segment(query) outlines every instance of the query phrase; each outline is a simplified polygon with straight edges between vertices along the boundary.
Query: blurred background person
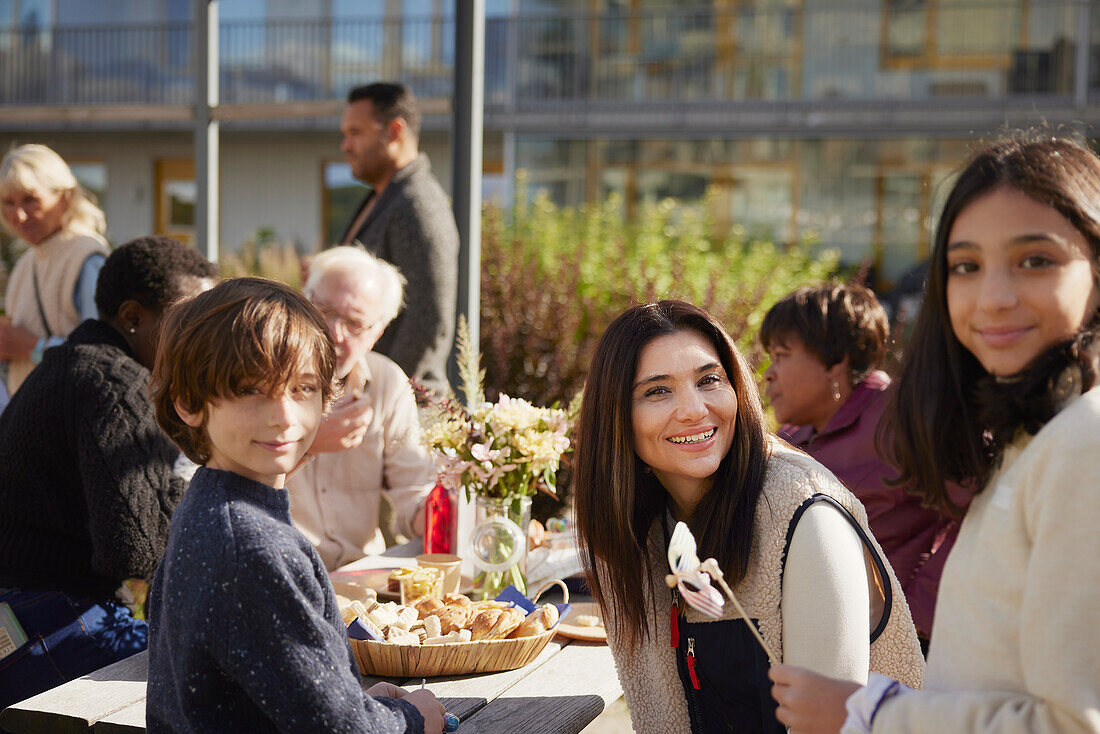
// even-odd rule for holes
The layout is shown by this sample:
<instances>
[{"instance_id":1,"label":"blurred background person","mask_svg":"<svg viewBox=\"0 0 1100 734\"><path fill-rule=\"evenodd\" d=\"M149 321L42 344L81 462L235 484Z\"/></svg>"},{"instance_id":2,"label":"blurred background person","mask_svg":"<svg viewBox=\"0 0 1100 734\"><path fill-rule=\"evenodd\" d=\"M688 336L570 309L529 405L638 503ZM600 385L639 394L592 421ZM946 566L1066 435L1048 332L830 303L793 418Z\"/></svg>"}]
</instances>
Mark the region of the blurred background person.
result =
<instances>
[{"instance_id":1,"label":"blurred background person","mask_svg":"<svg viewBox=\"0 0 1100 734\"><path fill-rule=\"evenodd\" d=\"M953 542L959 524L926 507L903 486L890 483L900 472L879 453L875 432L889 399L891 379L879 369L885 357L889 334L887 315L871 291L861 285L832 285L800 288L779 301L764 317L759 340L772 359L764 374L767 394L781 428L778 434L825 465L858 497L867 510L870 527L886 553L904 589L922 644L931 633L936 595L944 561Z\"/></svg>"},{"instance_id":2,"label":"blurred background person","mask_svg":"<svg viewBox=\"0 0 1100 734\"><path fill-rule=\"evenodd\" d=\"M75 178L65 160L44 145L29 144L13 148L0 163L0 220L7 231L30 247L16 263L9 280L5 299L6 319L0 320L0 359L8 363L7 390L13 395L41 358L45 348L61 343L78 324L97 315L95 299L96 278L110 250L103 236L106 229L104 214Z\"/></svg>"},{"instance_id":3,"label":"blurred background person","mask_svg":"<svg viewBox=\"0 0 1100 734\"><path fill-rule=\"evenodd\" d=\"M387 547L380 523L383 497L389 503L399 534L422 538L424 530L424 503L437 478L434 462L422 438L415 398L408 377L394 361L370 349L402 307L404 279L394 266L359 248L343 246L324 251L313 258L304 292L323 314L332 331L337 356L336 375L343 384L343 394L322 424L308 455L315 457L287 479L292 517L297 527L318 550L329 571Z\"/></svg>"},{"instance_id":4,"label":"blurred background person","mask_svg":"<svg viewBox=\"0 0 1100 734\"><path fill-rule=\"evenodd\" d=\"M212 286L217 270L192 248L165 237L147 237L127 243L110 255L100 273L95 297L100 317L77 326L64 344L48 351L0 417L0 603L8 602L30 641L0 661L0 708L145 649L148 627L115 599L123 580L151 578L166 544L170 518L188 483L173 470L181 453L156 424L147 390L161 316L168 303Z\"/></svg>"},{"instance_id":5,"label":"blurred background person","mask_svg":"<svg viewBox=\"0 0 1100 734\"><path fill-rule=\"evenodd\" d=\"M341 244L356 245L394 265L408 282L407 307L377 339L377 351L389 357L409 375L441 397L448 391L446 364L452 348L456 320L459 238L449 198L432 173L428 156L419 151L420 110L412 91L401 84L379 82L351 89L341 122L342 150L354 177L370 187L341 239Z\"/></svg>"}]
</instances>

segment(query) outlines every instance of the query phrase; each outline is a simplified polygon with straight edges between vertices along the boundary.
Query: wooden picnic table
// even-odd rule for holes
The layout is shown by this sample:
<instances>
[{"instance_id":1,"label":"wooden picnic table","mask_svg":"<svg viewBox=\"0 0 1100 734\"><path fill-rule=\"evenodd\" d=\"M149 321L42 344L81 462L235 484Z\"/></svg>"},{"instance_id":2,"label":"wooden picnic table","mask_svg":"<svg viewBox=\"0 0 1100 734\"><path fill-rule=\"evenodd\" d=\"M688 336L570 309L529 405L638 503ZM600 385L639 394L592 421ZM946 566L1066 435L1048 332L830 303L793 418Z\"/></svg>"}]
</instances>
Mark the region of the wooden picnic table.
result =
<instances>
[{"instance_id":1,"label":"wooden picnic table","mask_svg":"<svg viewBox=\"0 0 1100 734\"><path fill-rule=\"evenodd\" d=\"M520 669L496 673L428 678L425 685L463 722L458 731L487 734L531 731L550 734L578 734L610 704L622 696L610 651L604 644L569 640L560 635L554 638L534 661ZM37 734L41 732L106 733L145 732L145 706L148 654L143 652L4 709L0 716L0 728L15 734ZM410 689L420 687L421 679L362 677L364 690L382 679ZM393 554L407 557L407 548ZM372 564L359 562L357 568Z\"/></svg>"},{"instance_id":2,"label":"wooden picnic table","mask_svg":"<svg viewBox=\"0 0 1100 734\"><path fill-rule=\"evenodd\" d=\"M601 644L558 639L552 640L534 662L520 669L489 674L428 678L426 684L451 712L463 719L459 731L487 734L529 731L553 734L577 734L622 694L608 647ZM0 727L15 734L61 733L136 733L145 731L145 702L148 653L143 652L7 708L0 715ZM364 689L383 679L411 689L419 687L421 680L363 677Z\"/></svg>"}]
</instances>

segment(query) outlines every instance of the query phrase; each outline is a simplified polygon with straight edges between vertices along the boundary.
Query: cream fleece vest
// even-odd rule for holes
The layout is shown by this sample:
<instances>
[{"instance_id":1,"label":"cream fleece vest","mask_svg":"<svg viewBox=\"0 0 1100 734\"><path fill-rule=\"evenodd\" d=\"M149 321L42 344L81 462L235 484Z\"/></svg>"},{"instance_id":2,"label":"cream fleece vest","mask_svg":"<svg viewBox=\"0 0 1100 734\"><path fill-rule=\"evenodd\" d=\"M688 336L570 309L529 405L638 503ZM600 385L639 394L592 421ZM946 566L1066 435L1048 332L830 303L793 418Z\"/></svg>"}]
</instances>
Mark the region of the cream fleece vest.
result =
<instances>
[{"instance_id":1,"label":"cream fleece vest","mask_svg":"<svg viewBox=\"0 0 1100 734\"><path fill-rule=\"evenodd\" d=\"M82 320L74 304L74 292L84 263L88 256L97 253L108 255L109 250L105 240L97 234L84 232L79 233L62 230L27 251L16 263L9 280L5 301L6 314L11 317L13 325L24 328L40 337L53 336L66 337ZM10 361L8 368L8 391L13 394L35 366L30 359ZM34 275L37 275L41 303L49 328L49 335L40 313L35 296Z\"/></svg>"},{"instance_id":2,"label":"cream fleece vest","mask_svg":"<svg viewBox=\"0 0 1100 734\"><path fill-rule=\"evenodd\" d=\"M832 497L852 515L868 537L887 570L892 597L889 619L884 629L870 647L870 668L916 688L921 685L924 663L912 619L900 585L883 552L867 526L866 512L858 500L826 469L806 454L773 440L767 466L762 499L758 501L748 575L733 590L751 618L758 620L760 632L776 655L783 658L781 570L788 526L801 504L817 493ZM649 535L649 555L657 560L651 584L658 589L650 637L631 650L615 639L612 627L608 628L609 640L636 732L690 732L690 723L683 691L676 669L676 652L669 644L670 597L663 582L667 569L667 551L659 523L655 523ZM684 617L689 623L708 620L690 607ZM732 604L726 603L722 619L739 619ZM879 621L872 613L872 626Z\"/></svg>"}]
</instances>

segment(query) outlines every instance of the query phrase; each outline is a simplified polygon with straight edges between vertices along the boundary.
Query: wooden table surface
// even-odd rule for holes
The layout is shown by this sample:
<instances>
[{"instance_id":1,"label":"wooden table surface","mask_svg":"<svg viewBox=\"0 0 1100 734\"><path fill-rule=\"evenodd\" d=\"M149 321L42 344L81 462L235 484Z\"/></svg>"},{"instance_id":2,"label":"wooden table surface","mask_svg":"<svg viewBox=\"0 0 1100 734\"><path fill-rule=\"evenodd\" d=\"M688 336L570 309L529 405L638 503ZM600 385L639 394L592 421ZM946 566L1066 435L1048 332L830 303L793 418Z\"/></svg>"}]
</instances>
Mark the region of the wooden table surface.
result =
<instances>
[{"instance_id":1,"label":"wooden table surface","mask_svg":"<svg viewBox=\"0 0 1100 734\"><path fill-rule=\"evenodd\" d=\"M426 686L442 700L448 710L463 719L459 731L487 734L531 731L552 734L576 734L622 694L608 647L602 644L573 641L560 637L551 641L535 661L520 669L489 674L428 678ZM145 701L148 655L144 652L4 709L0 717L0 726L16 734L36 734L40 732L145 732ZM410 689L420 686L420 679L386 679ZM383 679L362 678L364 689Z\"/></svg>"},{"instance_id":2,"label":"wooden table surface","mask_svg":"<svg viewBox=\"0 0 1100 734\"><path fill-rule=\"evenodd\" d=\"M605 644L573 641L560 635L553 639L534 661L521 669L487 674L427 678L426 685L462 723L458 731L485 734L532 732L551 734L576 734L622 694L610 651ZM144 732L148 654L143 652L11 706L0 713L0 727L14 734ZM341 571L358 571L407 565L421 550L418 540L344 566ZM420 687L421 680L363 677L364 690L382 679L410 689ZM558 601L553 591L542 601ZM571 601L590 601L587 597Z\"/></svg>"}]
</instances>

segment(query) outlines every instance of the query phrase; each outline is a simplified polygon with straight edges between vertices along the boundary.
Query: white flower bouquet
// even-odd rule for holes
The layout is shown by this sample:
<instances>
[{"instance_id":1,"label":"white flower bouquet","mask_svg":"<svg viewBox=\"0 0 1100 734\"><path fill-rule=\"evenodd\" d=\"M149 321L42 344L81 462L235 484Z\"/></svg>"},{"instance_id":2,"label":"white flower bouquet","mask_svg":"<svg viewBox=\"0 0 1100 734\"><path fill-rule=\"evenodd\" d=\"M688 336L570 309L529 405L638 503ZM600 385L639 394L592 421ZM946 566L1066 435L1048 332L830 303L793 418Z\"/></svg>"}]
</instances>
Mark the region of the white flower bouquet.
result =
<instances>
[{"instance_id":1,"label":"white flower bouquet","mask_svg":"<svg viewBox=\"0 0 1100 734\"><path fill-rule=\"evenodd\" d=\"M431 402L425 422L425 439L437 462L440 483L454 492L464 491L467 501L476 502L475 528L467 549L478 569L474 586L483 598L493 598L510 583L526 595L527 526L530 520L531 496L540 491L556 496L556 478L563 454L570 449L570 433L579 401L575 401L568 409L538 407L525 400L501 394L496 402L485 401L479 358L470 347L466 323L460 319L457 337L460 359L460 375L468 404L463 406L453 395L441 402Z\"/></svg>"},{"instance_id":2,"label":"white flower bouquet","mask_svg":"<svg viewBox=\"0 0 1100 734\"><path fill-rule=\"evenodd\" d=\"M468 334L464 321L459 323L458 338L463 386L469 405L465 406L452 397L434 405L426 426L425 437L439 467L441 484L453 490L465 489L468 500L472 494L501 499L532 495L540 490L556 495L555 482L561 458L570 448L570 434L576 408L538 407L523 399L501 394L495 403L485 401L482 384L484 372L478 369L478 357L469 355Z\"/></svg>"}]
</instances>

